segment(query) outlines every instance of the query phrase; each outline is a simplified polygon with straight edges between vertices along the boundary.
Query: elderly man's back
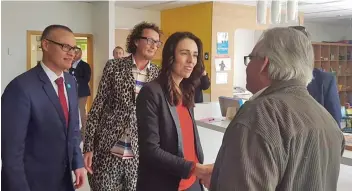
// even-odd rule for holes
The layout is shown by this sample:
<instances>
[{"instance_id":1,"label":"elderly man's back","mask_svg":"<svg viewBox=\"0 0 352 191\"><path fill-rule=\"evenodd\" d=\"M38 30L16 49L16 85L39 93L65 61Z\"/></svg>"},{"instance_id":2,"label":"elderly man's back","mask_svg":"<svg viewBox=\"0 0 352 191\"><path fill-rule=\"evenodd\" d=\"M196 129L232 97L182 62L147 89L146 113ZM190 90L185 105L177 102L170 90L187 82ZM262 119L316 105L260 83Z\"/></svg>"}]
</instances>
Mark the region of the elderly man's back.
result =
<instances>
[{"instance_id":1,"label":"elderly man's back","mask_svg":"<svg viewBox=\"0 0 352 191\"><path fill-rule=\"evenodd\" d=\"M291 80L274 83L270 86L256 98L245 103L227 129L223 139L223 143L218 155L213 172L210 191L270 191L274 190L295 191L332 191L336 190L341 158L344 147L344 138L336 122L326 110L308 94L306 85L296 80Z\"/></svg>"}]
</instances>

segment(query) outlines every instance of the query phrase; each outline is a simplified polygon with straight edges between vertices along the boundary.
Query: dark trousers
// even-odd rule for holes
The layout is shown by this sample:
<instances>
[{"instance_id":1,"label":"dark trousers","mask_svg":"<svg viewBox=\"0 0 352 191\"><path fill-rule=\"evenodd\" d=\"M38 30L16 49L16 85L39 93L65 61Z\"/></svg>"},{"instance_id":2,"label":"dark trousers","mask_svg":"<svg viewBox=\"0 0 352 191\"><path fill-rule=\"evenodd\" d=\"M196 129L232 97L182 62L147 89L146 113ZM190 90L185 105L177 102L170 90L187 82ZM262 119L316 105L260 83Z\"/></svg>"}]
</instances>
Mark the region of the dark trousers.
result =
<instances>
[{"instance_id":1,"label":"dark trousers","mask_svg":"<svg viewBox=\"0 0 352 191\"><path fill-rule=\"evenodd\" d=\"M74 191L71 175L72 172L69 169L68 164L66 170L66 171L62 181L62 185L60 191Z\"/></svg>"},{"instance_id":2,"label":"dark trousers","mask_svg":"<svg viewBox=\"0 0 352 191\"><path fill-rule=\"evenodd\" d=\"M197 179L193 185L192 183L192 186L185 191L203 191L203 188L201 184L200 183L199 179Z\"/></svg>"}]
</instances>

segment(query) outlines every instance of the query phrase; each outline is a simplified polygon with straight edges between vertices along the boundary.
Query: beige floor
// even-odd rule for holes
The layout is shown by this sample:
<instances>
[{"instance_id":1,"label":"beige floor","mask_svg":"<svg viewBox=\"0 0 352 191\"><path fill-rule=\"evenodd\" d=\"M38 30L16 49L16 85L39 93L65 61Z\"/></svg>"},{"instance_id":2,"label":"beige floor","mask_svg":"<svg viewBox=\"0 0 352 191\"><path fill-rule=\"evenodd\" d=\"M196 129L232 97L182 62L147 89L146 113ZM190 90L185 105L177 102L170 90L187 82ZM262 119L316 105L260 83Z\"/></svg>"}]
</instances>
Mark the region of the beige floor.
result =
<instances>
[{"instance_id":1,"label":"beige floor","mask_svg":"<svg viewBox=\"0 0 352 191\"><path fill-rule=\"evenodd\" d=\"M87 176L86 177L83 187L82 186L79 190L78 188L78 191L90 191L90 189L88 181Z\"/></svg>"}]
</instances>

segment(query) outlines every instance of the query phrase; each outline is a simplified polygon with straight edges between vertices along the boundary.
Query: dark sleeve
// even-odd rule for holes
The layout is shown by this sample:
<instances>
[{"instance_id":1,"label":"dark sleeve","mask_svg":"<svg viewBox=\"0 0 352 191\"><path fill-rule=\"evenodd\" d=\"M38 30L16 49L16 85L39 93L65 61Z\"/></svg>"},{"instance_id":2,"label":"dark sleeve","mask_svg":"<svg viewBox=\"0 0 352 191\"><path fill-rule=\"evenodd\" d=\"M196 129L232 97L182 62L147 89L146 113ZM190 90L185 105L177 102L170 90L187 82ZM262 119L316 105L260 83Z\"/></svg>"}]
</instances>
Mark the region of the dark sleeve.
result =
<instances>
[{"instance_id":1,"label":"dark sleeve","mask_svg":"<svg viewBox=\"0 0 352 191\"><path fill-rule=\"evenodd\" d=\"M185 160L185 159L167 152L160 148L159 121L158 108L160 108L157 101L150 88L143 87L140 92L137 98L137 102L136 109L138 129L139 142L140 158L144 158L149 164L151 166L162 169L165 172L184 179L189 177L192 166L193 163Z\"/></svg>"},{"instance_id":2,"label":"dark sleeve","mask_svg":"<svg viewBox=\"0 0 352 191\"><path fill-rule=\"evenodd\" d=\"M79 119L78 106L78 98L77 93L76 93L76 97L77 99L75 102L75 106L73 107L77 108L71 111L76 113L74 115L74 116L78 116L74 119L73 134L73 152L72 169L75 170L84 167L82 152L80 147L81 137L79 122L80 118ZM77 89L77 87L76 83L73 83L73 87L76 89ZM72 80L74 81L73 78Z\"/></svg>"},{"instance_id":3,"label":"dark sleeve","mask_svg":"<svg viewBox=\"0 0 352 191\"><path fill-rule=\"evenodd\" d=\"M228 127L223 139L223 142L217 157L211 181L211 190L218 191L246 191L244 190L253 191L276 190L279 180L280 165L276 162L284 159L277 158L278 156L283 157L284 153L277 152L257 133L251 131L246 127L240 124L234 124L234 126Z\"/></svg>"},{"instance_id":4,"label":"dark sleeve","mask_svg":"<svg viewBox=\"0 0 352 191\"><path fill-rule=\"evenodd\" d=\"M78 76L76 76L76 77L78 84L88 84L90 80L91 76L91 69L88 63L84 62L81 63L85 65L82 66L82 75Z\"/></svg>"},{"instance_id":5,"label":"dark sleeve","mask_svg":"<svg viewBox=\"0 0 352 191\"><path fill-rule=\"evenodd\" d=\"M324 97L324 106L327 110L333 117L335 119L339 126L340 128L341 122L341 118L342 118L340 101L338 91L336 80L334 76L329 76L331 80L328 81L330 81L328 84Z\"/></svg>"},{"instance_id":6,"label":"dark sleeve","mask_svg":"<svg viewBox=\"0 0 352 191\"><path fill-rule=\"evenodd\" d=\"M200 86L202 90L207 90L210 86L211 85L210 80L208 76L208 74L206 74L206 75L201 77L201 81Z\"/></svg>"},{"instance_id":7,"label":"dark sleeve","mask_svg":"<svg viewBox=\"0 0 352 191\"><path fill-rule=\"evenodd\" d=\"M8 85L3 94L1 100L1 120L1 156L2 162L1 179L2 189L9 191L29 191L30 189L26 177L24 166L24 159L25 141L27 133L28 125L30 118L30 100L28 96L19 84L17 80L14 80Z\"/></svg>"}]
</instances>

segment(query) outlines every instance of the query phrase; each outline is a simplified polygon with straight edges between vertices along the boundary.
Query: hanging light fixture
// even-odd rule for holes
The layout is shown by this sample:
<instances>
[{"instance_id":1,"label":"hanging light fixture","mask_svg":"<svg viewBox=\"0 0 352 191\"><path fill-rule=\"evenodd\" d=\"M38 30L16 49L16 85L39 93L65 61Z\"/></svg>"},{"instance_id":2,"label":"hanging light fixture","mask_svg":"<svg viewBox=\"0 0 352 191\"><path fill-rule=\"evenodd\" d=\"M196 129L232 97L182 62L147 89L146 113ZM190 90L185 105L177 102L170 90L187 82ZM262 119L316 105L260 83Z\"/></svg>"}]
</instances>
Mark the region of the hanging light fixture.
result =
<instances>
[{"instance_id":1,"label":"hanging light fixture","mask_svg":"<svg viewBox=\"0 0 352 191\"><path fill-rule=\"evenodd\" d=\"M298 0L288 0L287 3L287 16L289 21L296 21L296 20L298 17Z\"/></svg>"},{"instance_id":2,"label":"hanging light fixture","mask_svg":"<svg viewBox=\"0 0 352 191\"><path fill-rule=\"evenodd\" d=\"M281 23L282 23L284 24L288 22L287 19L287 1L285 0L281 0Z\"/></svg>"},{"instance_id":3,"label":"hanging light fixture","mask_svg":"<svg viewBox=\"0 0 352 191\"><path fill-rule=\"evenodd\" d=\"M257 19L257 24L266 24L267 8L267 0L258 0L257 2L256 11L257 15L256 13Z\"/></svg>"},{"instance_id":4,"label":"hanging light fixture","mask_svg":"<svg viewBox=\"0 0 352 191\"><path fill-rule=\"evenodd\" d=\"M271 24L276 24L280 23L281 19L281 1L279 0L273 0L271 3Z\"/></svg>"}]
</instances>

